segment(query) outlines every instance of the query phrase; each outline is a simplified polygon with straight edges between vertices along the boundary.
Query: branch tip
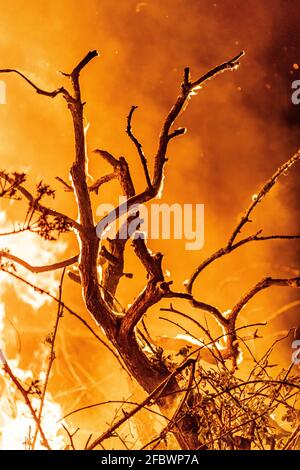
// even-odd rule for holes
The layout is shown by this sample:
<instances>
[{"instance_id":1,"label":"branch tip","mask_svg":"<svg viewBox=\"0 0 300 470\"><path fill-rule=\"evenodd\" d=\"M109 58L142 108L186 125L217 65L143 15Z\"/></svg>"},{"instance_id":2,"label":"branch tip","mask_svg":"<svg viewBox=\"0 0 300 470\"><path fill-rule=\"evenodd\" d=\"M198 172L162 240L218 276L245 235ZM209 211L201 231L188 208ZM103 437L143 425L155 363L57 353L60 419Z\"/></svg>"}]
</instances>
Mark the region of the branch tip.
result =
<instances>
[{"instance_id":1,"label":"branch tip","mask_svg":"<svg viewBox=\"0 0 300 470\"><path fill-rule=\"evenodd\" d=\"M78 77L82 69L94 58L100 55L99 51L97 50L91 50L93 51L89 51L86 55L73 70L71 74L72 77Z\"/></svg>"}]
</instances>

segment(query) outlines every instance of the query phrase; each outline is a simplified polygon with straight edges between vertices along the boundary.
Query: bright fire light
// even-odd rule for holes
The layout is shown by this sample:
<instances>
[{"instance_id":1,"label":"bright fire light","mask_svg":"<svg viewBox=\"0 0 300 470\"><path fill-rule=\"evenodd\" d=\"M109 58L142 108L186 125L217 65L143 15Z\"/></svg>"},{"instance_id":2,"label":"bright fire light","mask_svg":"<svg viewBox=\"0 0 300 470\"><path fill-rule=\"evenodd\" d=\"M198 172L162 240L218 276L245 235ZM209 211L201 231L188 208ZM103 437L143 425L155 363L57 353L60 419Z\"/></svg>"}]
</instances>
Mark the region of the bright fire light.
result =
<instances>
[{"instance_id":1,"label":"bright fire light","mask_svg":"<svg viewBox=\"0 0 300 470\"><path fill-rule=\"evenodd\" d=\"M0 372L0 449L20 450L31 449L32 443L36 430L36 424L21 394L1 367ZM65 243L59 242L52 245L40 239L35 234L25 232L11 237L0 237L0 249L6 248L10 249L14 255L19 256L34 265L51 263L57 255L65 250ZM51 448L58 450L65 447L61 423L57 423L62 416L61 406L53 400L51 395L48 391L45 397L41 425ZM5 273L0 273L1 291L2 295L8 285L12 285L18 297L37 311L45 302L49 302L49 298L16 281ZM5 311L4 304L0 302L0 347L14 374L25 389L29 387L32 380L38 377L33 377L32 371L28 370L24 371L19 366L19 357L7 357L5 353ZM39 276L39 287L54 293L59 285L54 273L50 272ZM28 282L36 283L36 275L18 267L18 271ZM37 413L40 407L40 399L37 395L29 394L32 406ZM3 230L11 228L6 223L6 217L4 212L0 212L0 221ZM39 434L34 449L44 449ZM38 378L42 385L45 377L45 373L41 372Z\"/></svg>"}]
</instances>

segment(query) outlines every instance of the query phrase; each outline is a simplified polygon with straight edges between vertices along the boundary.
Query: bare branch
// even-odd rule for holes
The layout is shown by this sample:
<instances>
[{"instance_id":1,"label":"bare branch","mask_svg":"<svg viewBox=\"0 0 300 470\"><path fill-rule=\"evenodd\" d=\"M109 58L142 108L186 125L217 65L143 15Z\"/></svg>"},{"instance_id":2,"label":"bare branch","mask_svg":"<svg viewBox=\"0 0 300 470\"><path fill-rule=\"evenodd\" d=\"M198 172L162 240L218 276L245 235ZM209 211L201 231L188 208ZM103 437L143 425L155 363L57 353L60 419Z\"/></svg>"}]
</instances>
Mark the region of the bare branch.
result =
<instances>
[{"instance_id":1,"label":"bare branch","mask_svg":"<svg viewBox=\"0 0 300 470\"><path fill-rule=\"evenodd\" d=\"M96 403L89 405L81 407L70 412L63 416L59 421L62 421L76 413L89 409L109 404L119 404L130 405L139 406L139 403L131 401L126 400L107 400L107 401ZM168 418L157 411L153 410L146 406L142 408L151 413L164 418L168 421Z\"/></svg>"},{"instance_id":2,"label":"bare branch","mask_svg":"<svg viewBox=\"0 0 300 470\"><path fill-rule=\"evenodd\" d=\"M74 94L72 101L67 103L72 117L75 141L75 158L70 170L71 177L77 204L79 224L84 228L77 233L78 242L81 248L79 268L80 273L83 297L88 310L98 324L102 326L108 338L112 341L116 333L116 321L111 310L103 298L99 286L97 264L98 260L99 240L95 232L93 212L87 180L86 134L84 127L83 103L81 97L81 92L79 80L80 72L94 57L98 56L98 52L94 50L88 53L73 70L70 76Z\"/></svg>"},{"instance_id":3,"label":"bare branch","mask_svg":"<svg viewBox=\"0 0 300 470\"><path fill-rule=\"evenodd\" d=\"M151 185L151 181L147 164L147 160L144 153L142 145L139 141L134 135L132 131L132 119L134 111L139 107L135 106L132 106L127 118L127 126L126 131L129 137L135 145L143 167L147 185L150 189Z\"/></svg>"},{"instance_id":4,"label":"bare branch","mask_svg":"<svg viewBox=\"0 0 300 470\"><path fill-rule=\"evenodd\" d=\"M104 341L101 338L93 329L82 317L69 307L65 303L61 301L61 305L64 310L68 311L68 313L78 319L92 334L104 347L110 351L117 360L124 371L125 370L127 372L122 363L120 359L118 354ZM28 281L17 274L16 273L3 268L0 269L5 272L11 276L25 284L41 294L45 295L50 298L57 303L59 303L59 299L50 293L36 285Z\"/></svg>"},{"instance_id":5,"label":"bare branch","mask_svg":"<svg viewBox=\"0 0 300 470\"><path fill-rule=\"evenodd\" d=\"M132 338L133 332L135 327L149 308L157 303L164 297L165 293L168 288L167 283L163 282L158 282L155 280L150 280L147 285L145 289L141 292L137 298L131 306L127 311L121 322L121 326L119 332L120 338Z\"/></svg>"},{"instance_id":6,"label":"bare branch","mask_svg":"<svg viewBox=\"0 0 300 470\"><path fill-rule=\"evenodd\" d=\"M49 451L51 448L43 430L41 426L40 421L35 410L34 409L29 398L28 393L22 385L18 378L14 374L9 366L7 361L4 357L3 352L0 350L3 362L3 368L4 372L8 375L16 387L20 392L36 424L42 438L42 445L46 447Z\"/></svg>"},{"instance_id":7,"label":"bare branch","mask_svg":"<svg viewBox=\"0 0 300 470\"><path fill-rule=\"evenodd\" d=\"M91 433L88 438L85 445L84 450L86 450L90 442L93 435L92 433ZM103 446L101 446L103 450L105 450Z\"/></svg>"},{"instance_id":8,"label":"bare branch","mask_svg":"<svg viewBox=\"0 0 300 470\"><path fill-rule=\"evenodd\" d=\"M169 139L170 140L178 136L183 135L187 132L186 128L179 128L177 129L170 134L169 135L168 137Z\"/></svg>"},{"instance_id":9,"label":"bare branch","mask_svg":"<svg viewBox=\"0 0 300 470\"><path fill-rule=\"evenodd\" d=\"M109 263L103 273L103 284L107 292L106 299L110 304L112 299L109 293L114 296L119 282L124 272L124 251L128 238L122 238L117 235L114 240L109 240L110 250L111 254L117 262ZM94 151L101 155L114 169L115 174L119 181L123 193L127 198L131 198L136 194L135 189L128 164L124 157L117 159L108 152L101 150ZM161 262L162 254L153 255L148 249L143 239L134 239L133 244L135 252L145 267L150 279L154 278L160 281L164 280L161 269ZM137 212L136 216L129 216L125 224L119 231L127 230L127 225L134 219L139 216Z\"/></svg>"},{"instance_id":10,"label":"bare branch","mask_svg":"<svg viewBox=\"0 0 300 470\"><path fill-rule=\"evenodd\" d=\"M185 391L175 412L172 418L167 425L159 434L159 436L153 439L145 445L140 449L143 450L150 446L153 442L160 441L166 437L168 433L172 430L173 427L177 427L178 420L182 419L182 415L184 412L184 407L188 399L191 392L192 386L195 376L195 366L197 360L190 364L190 374L187 386Z\"/></svg>"},{"instance_id":11,"label":"bare branch","mask_svg":"<svg viewBox=\"0 0 300 470\"><path fill-rule=\"evenodd\" d=\"M65 191L70 192L74 191L73 190L73 187L61 178L57 176L56 179L58 181L64 185L65 189Z\"/></svg>"},{"instance_id":12,"label":"bare branch","mask_svg":"<svg viewBox=\"0 0 300 470\"><path fill-rule=\"evenodd\" d=\"M186 284L185 283L188 292L191 293L193 288L193 285L200 273L213 262L218 259L232 252L236 249L250 242L257 241L282 240L295 240L300 238L300 235L275 235L259 236L263 232L260 230L255 234L245 238L233 244L229 245L229 244L213 253L213 254L204 260L196 269L193 273L191 277Z\"/></svg>"},{"instance_id":13,"label":"bare branch","mask_svg":"<svg viewBox=\"0 0 300 470\"><path fill-rule=\"evenodd\" d=\"M50 378L50 376L54 360L55 360L55 343L58 330L59 322L63 315L63 309L61 304L62 300L62 292L63 282L65 274L65 267L62 272L61 279L59 289L59 294L57 312L53 333L50 336L50 351L48 361L48 365L46 373L42 391L40 399L40 405L38 413L38 418L40 424L41 422L42 416L46 394ZM32 449L34 449L39 430L37 426L35 433L32 443Z\"/></svg>"},{"instance_id":14,"label":"bare branch","mask_svg":"<svg viewBox=\"0 0 300 470\"><path fill-rule=\"evenodd\" d=\"M120 237L119 235L121 231L126 230L127 234L127 227L132 217L129 217L114 239L108 240L109 244L109 256L105 256L108 261L107 265L103 270L102 282L104 289L106 301L111 305L113 302L119 281L124 274L124 252L128 237ZM127 198L135 194L135 190L128 164L124 157L117 159L107 152L103 151L97 151L101 156L107 160L109 164L113 167L115 176L118 180L123 193Z\"/></svg>"},{"instance_id":15,"label":"bare branch","mask_svg":"<svg viewBox=\"0 0 300 470\"><path fill-rule=\"evenodd\" d=\"M226 246L218 250L200 264L192 274L186 285L188 293L191 293L193 288L194 283L201 272L214 261L219 258L230 253L239 247L249 242L256 241L263 241L281 239L299 239L299 235L280 235L260 236L261 230L251 236L245 238L235 243L234 242L237 236L241 231L245 224L250 221L249 217L258 204L261 202L275 184L280 176L286 173L300 158L300 150L298 150L289 160L280 167L277 170L263 186L257 195L254 195L252 202L245 212L237 226L234 230Z\"/></svg>"},{"instance_id":16,"label":"bare branch","mask_svg":"<svg viewBox=\"0 0 300 470\"><path fill-rule=\"evenodd\" d=\"M7 251L1 250L0 253L0 259L3 257L11 260L12 261L17 263L33 273L38 273L47 272L55 270L69 266L77 262L78 262L78 255L72 257L66 260L65 260L48 265L37 266L33 266L28 263L22 259L14 255Z\"/></svg>"},{"instance_id":17,"label":"bare branch","mask_svg":"<svg viewBox=\"0 0 300 470\"><path fill-rule=\"evenodd\" d=\"M73 281L80 285L81 285L81 282L80 275L75 272L74 272L71 270L69 270L68 273L67 272L69 278Z\"/></svg>"},{"instance_id":18,"label":"bare branch","mask_svg":"<svg viewBox=\"0 0 300 470\"><path fill-rule=\"evenodd\" d=\"M89 51L86 55L73 70L71 74L71 76L76 77L78 77L83 68L94 58L99 56L99 51L95 50L91 50L93 51Z\"/></svg>"},{"instance_id":19,"label":"bare branch","mask_svg":"<svg viewBox=\"0 0 300 470\"><path fill-rule=\"evenodd\" d=\"M182 86L181 92L176 102L170 111L163 125L160 136L158 149L155 157L154 174L152 185L156 190L158 192L162 182L164 165L166 161L166 154L168 143L170 139L170 130L179 114L183 109L188 99L195 88L206 81L216 76L223 71L235 69L239 66L238 60L245 54L242 52L232 59L214 68L194 82L190 82L189 75L189 69L186 67L184 74L184 80ZM171 133L171 138L175 136L173 132L173 136Z\"/></svg>"},{"instance_id":20,"label":"bare branch","mask_svg":"<svg viewBox=\"0 0 300 470\"><path fill-rule=\"evenodd\" d=\"M74 443L73 437L76 435L80 428L77 428L72 434L64 424L62 424L62 426L66 432L68 436L70 444L72 450L76 450Z\"/></svg>"},{"instance_id":21,"label":"bare branch","mask_svg":"<svg viewBox=\"0 0 300 470\"><path fill-rule=\"evenodd\" d=\"M110 181L116 177L114 173L110 173L108 174L103 176L96 180L97 181L88 187L89 191L98 194L99 188L105 183ZM56 177L56 179L64 185L66 193L67 192L74 192L74 188L61 178L60 177Z\"/></svg>"},{"instance_id":22,"label":"bare branch","mask_svg":"<svg viewBox=\"0 0 300 470\"><path fill-rule=\"evenodd\" d=\"M192 89L201 85L205 82L218 75L218 74L222 73L227 70L234 70L238 68L239 66L239 61L245 54L244 50L243 52L242 50L239 54L230 60L220 65L219 65L201 77L197 80L191 83L189 83L188 78L187 80L190 85Z\"/></svg>"},{"instance_id":23,"label":"bare branch","mask_svg":"<svg viewBox=\"0 0 300 470\"><path fill-rule=\"evenodd\" d=\"M31 227L29 226L25 226L25 227L17 229L17 230L14 229L10 231L6 232L4 232L0 233L0 237L11 236L9 235L14 235L25 232L26 231L30 231L31 229Z\"/></svg>"},{"instance_id":24,"label":"bare branch","mask_svg":"<svg viewBox=\"0 0 300 470\"><path fill-rule=\"evenodd\" d=\"M166 387L172 378L179 374L183 370L190 366L194 361L193 359L189 359L185 361L171 373L169 374L167 378L160 383L141 403L132 410L126 414L106 431L98 438L93 441L87 448L87 450L92 450L100 444L105 440L109 438L114 432L117 429L129 419L136 414L139 410L143 408L154 400L158 400L163 391Z\"/></svg>"},{"instance_id":25,"label":"bare branch","mask_svg":"<svg viewBox=\"0 0 300 470\"><path fill-rule=\"evenodd\" d=\"M108 182L115 178L115 173L110 173L108 174L103 176L96 180L97 181L90 186L89 187L89 191L91 192L95 192L97 195L100 187L101 186L107 182Z\"/></svg>"},{"instance_id":26,"label":"bare branch","mask_svg":"<svg viewBox=\"0 0 300 470\"><path fill-rule=\"evenodd\" d=\"M104 150L96 149L95 148L94 153L98 154L103 158L114 168L119 165L119 160L114 157L113 155L106 151Z\"/></svg>"},{"instance_id":27,"label":"bare branch","mask_svg":"<svg viewBox=\"0 0 300 470\"><path fill-rule=\"evenodd\" d=\"M232 244L230 249L235 249L245 244L246 243L253 241L259 241L278 240L293 240L300 239L300 235L296 234L297 235L275 235L259 236L259 234L263 232L260 231L256 234L248 237L235 243L233 246Z\"/></svg>"},{"instance_id":28,"label":"bare branch","mask_svg":"<svg viewBox=\"0 0 300 470\"><path fill-rule=\"evenodd\" d=\"M228 321L217 308L207 303L196 300L192 295L187 293L177 292L170 291L165 293L164 297L169 298L179 298L186 299L190 301L193 307L198 309L203 310L209 313L216 318L216 319L222 326L226 326L228 325Z\"/></svg>"},{"instance_id":29,"label":"bare branch","mask_svg":"<svg viewBox=\"0 0 300 470\"><path fill-rule=\"evenodd\" d=\"M191 93L198 83L202 83L218 74L222 71L233 69L239 66L238 59L244 55L242 51L239 55L217 67L213 69L195 82L191 83L190 82L186 83L185 78L181 89L181 93L178 97L174 105L169 112L163 124L159 139L159 143L157 152L155 156L154 167L154 173L151 186L145 190L138 194L135 194L126 201L126 207L122 205L118 207L105 217L111 222L112 222L131 209L133 206L145 203L158 195L163 179L163 172L166 161L166 154L170 137L170 130L176 119L184 107ZM101 234L98 229L98 236L101 237ZM97 228L101 227L100 223Z\"/></svg>"},{"instance_id":30,"label":"bare branch","mask_svg":"<svg viewBox=\"0 0 300 470\"><path fill-rule=\"evenodd\" d=\"M71 218L64 214L52 209L46 207L38 202L30 192L26 188L21 185L17 185L17 189L30 203L35 210L42 214L50 215L64 220L74 228L80 231L82 230L82 226L77 222ZM0 177L9 182L12 183L13 179L8 175L1 171Z\"/></svg>"},{"instance_id":31,"label":"bare branch","mask_svg":"<svg viewBox=\"0 0 300 470\"><path fill-rule=\"evenodd\" d=\"M287 279L278 279L267 277L259 282L247 292L243 295L236 305L232 308L228 318L229 324L227 331L231 331L231 334L228 335L229 339L228 344L228 348L230 349L234 367L236 367L237 359L239 352L238 343L238 339L236 335L236 323L238 315L240 312L255 295L266 288L274 286L289 287L300 288L300 277L298 277Z\"/></svg>"},{"instance_id":32,"label":"bare branch","mask_svg":"<svg viewBox=\"0 0 300 470\"><path fill-rule=\"evenodd\" d=\"M233 232L229 240L228 245L231 246L245 224L250 221L249 217L255 208L263 199L267 195L270 190L275 184L280 176L287 172L295 163L299 161L300 157L300 150L298 150L289 160L280 167L277 170L271 177L263 186L260 190L258 194L254 196L252 202L244 214L239 223Z\"/></svg>"},{"instance_id":33,"label":"bare branch","mask_svg":"<svg viewBox=\"0 0 300 470\"><path fill-rule=\"evenodd\" d=\"M232 325L236 320L237 316L244 306L259 292L269 287L278 286L283 287L287 287L300 288L300 277L296 277L288 279L278 279L269 277L265 277L262 281L259 282L246 293L242 297L236 305L232 309L229 317L229 321Z\"/></svg>"},{"instance_id":34,"label":"bare branch","mask_svg":"<svg viewBox=\"0 0 300 470\"><path fill-rule=\"evenodd\" d=\"M292 433L290 437L287 441L283 448L283 450L292 450L293 448L293 444L297 444L300 434L300 423Z\"/></svg>"},{"instance_id":35,"label":"bare branch","mask_svg":"<svg viewBox=\"0 0 300 470\"><path fill-rule=\"evenodd\" d=\"M63 87L58 88L55 90L51 91L47 91L42 89L36 85L27 77L21 72L15 69L0 69L0 73L12 73L16 74L25 80L30 86L34 88L37 93L51 98L55 98L56 96L60 94L64 96L64 97L68 99L71 97L70 96L67 90Z\"/></svg>"}]
</instances>

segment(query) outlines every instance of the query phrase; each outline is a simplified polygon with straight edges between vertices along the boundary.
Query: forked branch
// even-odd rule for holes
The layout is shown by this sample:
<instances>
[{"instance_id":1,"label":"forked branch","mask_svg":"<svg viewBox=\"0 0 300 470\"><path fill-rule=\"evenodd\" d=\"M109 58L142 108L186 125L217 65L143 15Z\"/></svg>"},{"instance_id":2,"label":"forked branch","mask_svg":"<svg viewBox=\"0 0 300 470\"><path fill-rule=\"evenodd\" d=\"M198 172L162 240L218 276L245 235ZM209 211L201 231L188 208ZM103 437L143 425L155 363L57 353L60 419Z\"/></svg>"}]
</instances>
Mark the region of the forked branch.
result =
<instances>
[{"instance_id":1,"label":"forked branch","mask_svg":"<svg viewBox=\"0 0 300 470\"><path fill-rule=\"evenodd\" d=\"M246 293L242 297L238 302L232 309L229 317L229 321L231 324L236 321L237 317L239 313L254 296L261 291L269 287L277 286L280 287L285 287L300 288L300 277L296 277L287 279L278 279L270 277L265 278L259 282Z\"/></svg>"},{"instance_id":2,"label":"forked branch","mask_svg":"<svg viewBox=\"0 0 300 470\"><path fill-rule=\"evenodd\" d=\"M45 215L49 215L55 217L59 219L63 219L66 223L80 231L82 230L82 226L77 222L68 216L60 212L44 206L22 185L18 185L16 188L29 202L33 209L41 214ZM13 183L13 179L9 175L4 172L0 172L0 178L2 178L9 183Z\"/></svg>"},{"instance_id":3,"label":"forked branch","mask_svg":"<svg viewBox=\"0 0 300 470\"><path fill-rule=\"evenodd\" d=\"M193 92L197 87L216 76L220 73L229 70L237 69L239 65L239 59L244 55L243 51L232 59L216 67L204 75L194 82L190 81L189 74L185 71L183 83L181 87L181 92L174 105L169 112L163 124L160 134L158 148L154 160L154 169L153 178L150 186L140 193L134 195L127 200L126 207L127 213L134 206L145 203L157 196L159 193L163 179L164 167L167 161L166 156L168 145L171 138L184 133L183 129L178 130L171 133L171 128ZM124 214L124 206L120 206L105 217L112 222ZM97 235L101 238L101 232Z\"/></svg>"},{"instance_id":4,"label":"forked branch","mask_svg":"<svg viewBox=\"0 0 300 470\"><path fill-rule=\"evenodd\" d=\"M291 158L280 167L277 170L271 177L263 186L258 193L258 194L253 196L252 202L242 217L239 223L233 232L228 242L228 246L232 245L235 239L242 229L245 224L250 221L249 217L255 208L263 199L268 193L275 184L280 176L286 173L295 163L299 161L300 157L300 148Z\"/></svg>"},{"instance_id":5,"label":"forked branch","mask_svg":"<svg viewBox=\"0 0 300 470\"><path fill-rule=\"evenodd\" d=\"M202 271L214 261L230 253L236 249L250 242L257 241L280 240L291 240L299 239L300 235L275 235L261 236L262 230L261 230L256 233L237 242L235 242L236 238L246 223L250 221L249 217L256 207L264 198L275 184L280 176L284 174L296 163L300 160L300 150L298 150L291 158L280 167L262 187L257 195L254 195L252 202L245 212L229 239L229 240L226 246L220 249L215 252L201 263L192 274L189 280L185 285L188 293L192 293L193 286L196 280Z\"/></svg>"}]
</instances>

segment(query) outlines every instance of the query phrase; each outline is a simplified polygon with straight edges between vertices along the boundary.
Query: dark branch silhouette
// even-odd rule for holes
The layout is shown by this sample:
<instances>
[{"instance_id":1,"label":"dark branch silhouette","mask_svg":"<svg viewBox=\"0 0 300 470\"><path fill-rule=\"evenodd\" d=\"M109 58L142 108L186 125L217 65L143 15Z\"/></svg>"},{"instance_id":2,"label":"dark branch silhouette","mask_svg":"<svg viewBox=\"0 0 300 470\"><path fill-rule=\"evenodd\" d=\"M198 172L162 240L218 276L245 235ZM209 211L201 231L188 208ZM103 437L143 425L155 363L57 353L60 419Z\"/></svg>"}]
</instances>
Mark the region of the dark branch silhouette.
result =
<instances>
[{"instance_id":1,"label":"dark branch silhouette","mask_svg":"<svg viewBox=\"0 0 300 470\"><path fill-rule=\"evenodd\" d=\"M84 104L79 77L84 69L99 53L93 49L74 68L71 73L62 73L69 81L70 91L62 87L50 92L41 89L19 71L12 69L1 69L0 73L16 73L38 93L52 98L62 94L72 118L74 137L74 155L70 170L70 184L58 175L57 179L65 190L74 194L78 213L76 220L41 203L43 195L54 197L54 190L40 183L36 197L24 187L25 174L8 175L4 170L0 175L0 197L18 200L19 193L30 202L23 230L31 229L35 212L41 215L36 222L42 236L50 238L52 231L66 232L70 227L78 242L78 255L46 266L33 266L5 249L0 252L1 270L58 303L57 320L49 360L43 397L49 380L53 360L54 344L60 315L63 309L77 318L114 356L122 367L147 392L147 397L110 426L101 436L93 440L90 434L85 446L88 451L102 445L103 441L115 435L127 449L126 440L116 431L142 409L150 408L155 403L167 420L167 424L158 435L146 443L144 447L157 446L172 433L181 449L238 448L264 447L256 431L264 420L269 420L280 399L284 402L290 398L290 389L300 389L295 379L289 377L269 379L267 358L256 362L252 380L242 382L234 375L240 352L240 343L247 344L248 338L238 336L238 330L250 326L238 327L239 312L261 291L272 286L299 288L299 277L286 279L267 277L246 292L226 314L217 307L195 298L193 291L194 283L205 268L218 259L251 242L262 241L299 239L299 235L263 235L261 231L237 241L238 235L250 219L251 214L276 183L279 177L300 160L300 151L278 169L257 194L229 238L228 243L210 256L199 265L186 284L186 293L171 290L172 281L165 281L162 252L153 253L143 238L132 239L134 252L147 274L147 283L128 308L124 308L116 297L121 277L132 278L132 273L124 271L124 258L130 235L127 230L131 221L139 221L138 207L134 214L131 209L161 195L169 142L187 131L184 127L176 128L176 121L198 89L223 72L237 69L244 52L215 67L197 79L192 81L189 68L185 69L178 97L163 121L154 158L154 166L150 172L141 141L133 134L132 121L135 106L128 112L126 132L136 149L144 171L147 187L136 193L135 184L127 160L122 156L118 158L106 150L98 149L93 151L111 166L111 172L96 178L94 184L88 185L86 142L84 123ZM207 337L208 342L199 347L181 348L176 354L186 358L178 365L172 363L157 342L151 338L145 323L145 317L149 309L167 299L186 299L197 313L204 312L214 319L221 329L220 338L214 338L208 326L172 306L162 309L194 322ZM68 273L82 291L83 300L87 311L96 323L96 327L104 333L110 345L103 341L89 324L62 301L61 290L58 298L19 276L15 263L35 274L60 269L78 263L78 269ZM126 198L126 206L122 204L100 221L96 226L91 196L98 195L100 187L114 179L118 181L122 193ZM125 215L126 220L120 230L126 230L127 237L103 240L104 223L107 219L112 223ZM273 396L267 411L263 411L256 403L250 392L244 397L251 384L256 386L254 396L260 396L266 388ZM205 350L220 370L216 371L205 371L201 362ZM43 437L40 425L43 407L43 398L38 413L33 414L37 427L34 441L38 433ZM197 339L177 321L163 318L186 333L186 337ZM65 426L71 449L75 449L75 435ZM218 424L214 436L209 428L209 419ZM6 371L22 393L19 383L8 368ZM297 433L286 442L287 449L296 441ZM252 407L256 408L255 417L248 421ZM251 340L257 340L259 336L255 330L250 335ZM228 409L234 406L234 418L230 417ZM283 386L274 392L274 384ZM48 216L53 217L55 223L49 223ZM232 364L231 371L227 364L228 359ZM241 430L247 429L243 435L237 434ZM186 378L186 369L190 372Z\"/></svg>"}]
</instances>

